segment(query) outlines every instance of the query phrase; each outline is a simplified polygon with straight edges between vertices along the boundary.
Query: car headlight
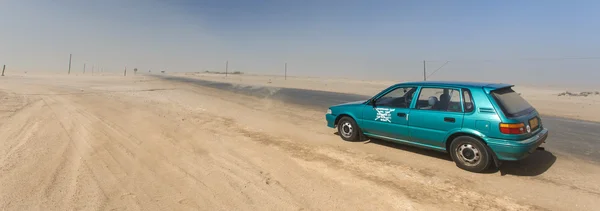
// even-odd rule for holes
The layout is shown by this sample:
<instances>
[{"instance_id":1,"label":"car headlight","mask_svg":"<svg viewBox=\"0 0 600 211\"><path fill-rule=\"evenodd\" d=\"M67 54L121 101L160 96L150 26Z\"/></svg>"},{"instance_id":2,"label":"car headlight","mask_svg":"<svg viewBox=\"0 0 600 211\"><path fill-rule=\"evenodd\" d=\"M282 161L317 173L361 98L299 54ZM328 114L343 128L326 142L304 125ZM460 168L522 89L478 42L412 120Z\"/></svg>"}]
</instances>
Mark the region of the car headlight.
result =
<instances>
[{"instance_id":1,"label":"car headlight","mask_svg":"<svg viewBox=\"0 0 600 211\"><path fill-rule=\"evenodd\" d=\"M328 109L327 112L327 114L332 114L332 113L331 109Z\"/></svg>"}]
</instances>

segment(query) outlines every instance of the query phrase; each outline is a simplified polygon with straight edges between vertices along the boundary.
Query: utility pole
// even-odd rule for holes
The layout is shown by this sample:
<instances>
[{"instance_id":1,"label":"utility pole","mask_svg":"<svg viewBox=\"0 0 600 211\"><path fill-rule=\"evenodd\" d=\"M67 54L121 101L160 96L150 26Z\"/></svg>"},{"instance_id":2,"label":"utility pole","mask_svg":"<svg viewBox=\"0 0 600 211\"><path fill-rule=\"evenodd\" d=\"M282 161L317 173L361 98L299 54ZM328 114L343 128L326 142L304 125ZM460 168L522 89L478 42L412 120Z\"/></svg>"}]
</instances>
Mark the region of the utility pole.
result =
<instances>
[{"instance_id":1,"label":"utility pole","mask_svg":"<svg viewBox=\"0 0 600 211\"><path fill-rule=\"evenodd\" d=\"M125 66L124 72L124 76L126 76L127 70L127 68Z\"/></svg>"},{"instance_id":2,"label":"utility pole","mask_svg":"<svg viewBox=\"0 0 600 211\"><path fill-rule=\"evenodd\" d=\"M70 74L71 66L72 54L70 54L69 65L68 74Z\"/></svg>"},{"instance_id":3,"label":"utility pole","mask_svg":"<svg viewBox=\"0 0 600 211\"><path fill-rule=\"evenodd\" d=\"M6 65L3 65L2 74L1 76L4 76L5 69Z\"/></svg>"},{"instance_id":4,"label":"utility pole","mask_svg":"<svg viewBox=\"0 0 600 211\"><path fill-rule=\"evenodd\" d=\"M287 80L287 62L285 63L284 74L284 80Z\"/></svg>"},{"instance_id":5,"label":"utility pole","mask_svg":"<svg viewBox=\"0 0 600 211\"><path fill-rule=\"evenodd\" d=\"M225 68L226 72L225 70L226 76L227 78L228 72L228 59L226 62L226 70Z\"/></svg>"},{"instance_id":6,"label":"utility pole","mask_svg":"<svg viewBox=\"0 0 600 211\"><path fill-rule=\"evenodd\" d=\"M85 74L86 68L86 64L84 62L83 74Z\"/></svg>"},{"instance_id":7,"label":"utility pole","mask_svg":"<svg viewBox=\"0 0 600 211\"><path fill-rule=\"evenodd\" d=\"M427 61L423 60L423 73L424 81L426 81L426 62Z\"/></svg>"}]
</instances>

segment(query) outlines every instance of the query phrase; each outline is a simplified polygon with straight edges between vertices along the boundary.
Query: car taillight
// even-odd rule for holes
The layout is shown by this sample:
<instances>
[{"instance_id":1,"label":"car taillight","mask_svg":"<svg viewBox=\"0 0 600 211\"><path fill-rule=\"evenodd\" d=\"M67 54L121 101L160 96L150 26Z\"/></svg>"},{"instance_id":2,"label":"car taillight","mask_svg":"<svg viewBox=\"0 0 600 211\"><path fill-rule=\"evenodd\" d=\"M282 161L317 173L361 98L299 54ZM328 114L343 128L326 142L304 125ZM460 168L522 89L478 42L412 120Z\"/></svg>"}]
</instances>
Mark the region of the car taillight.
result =
<instances>
[{"instance_id":1,"label":"car taillight","mask_svg":"<svg viewBox=\"0 0 600 211\"><path fill-rule=\"evenodd\" d=\"M526 133L526 131L525 124L523 123L512 124L506 123L501 123L500 126L500 131L505 134L521 134Z\"/></svg>"}]
</instances>

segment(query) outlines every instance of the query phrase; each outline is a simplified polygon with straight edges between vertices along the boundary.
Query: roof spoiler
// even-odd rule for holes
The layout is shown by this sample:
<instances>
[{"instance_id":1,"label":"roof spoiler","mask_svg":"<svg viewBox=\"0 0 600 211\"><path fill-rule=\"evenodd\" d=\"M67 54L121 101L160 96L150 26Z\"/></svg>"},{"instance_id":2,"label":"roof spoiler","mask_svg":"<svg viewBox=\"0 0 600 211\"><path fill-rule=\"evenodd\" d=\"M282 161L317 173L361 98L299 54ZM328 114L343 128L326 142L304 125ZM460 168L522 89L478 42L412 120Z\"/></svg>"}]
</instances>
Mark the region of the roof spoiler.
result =
<instances>
[{"instance_id":1,"label":"roof spoiler","mask_svg":"<svg viewBox=\"0 0 600 211\"><path fill-rule=\"evenodd\" d=\"M488 94L491 92L491 91L499 89L515 87L513 86L515 85L509 84L495 83L497 84L489 84L483 87L483 88L487 95Z\"/></svg>"}]
</instances>

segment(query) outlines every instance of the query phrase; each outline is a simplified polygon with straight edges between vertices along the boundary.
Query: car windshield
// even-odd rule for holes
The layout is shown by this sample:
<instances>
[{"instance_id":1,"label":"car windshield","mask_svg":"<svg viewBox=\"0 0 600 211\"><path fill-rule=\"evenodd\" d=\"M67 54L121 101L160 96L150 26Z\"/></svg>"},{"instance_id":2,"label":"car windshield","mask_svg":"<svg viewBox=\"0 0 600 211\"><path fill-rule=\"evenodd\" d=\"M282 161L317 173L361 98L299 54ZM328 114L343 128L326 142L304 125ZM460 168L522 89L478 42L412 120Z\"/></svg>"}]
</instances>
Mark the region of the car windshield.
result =
<instances>
[{"instance_id":1,"label":"car windshield","mask_svg":"<svg viewBox=\"0 0 600 211\"><path fill-rule=\"evenodd\" d=\"M502 89L495 90L491 92L491 93L496 102L498 103L502 110L507 116L511 117L518 116L525 112L529 111L532 107L525 99L521 97L519 93L515 92L512 88L504 88Z\"/></svg>"}]
</instances>

